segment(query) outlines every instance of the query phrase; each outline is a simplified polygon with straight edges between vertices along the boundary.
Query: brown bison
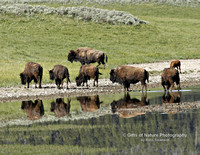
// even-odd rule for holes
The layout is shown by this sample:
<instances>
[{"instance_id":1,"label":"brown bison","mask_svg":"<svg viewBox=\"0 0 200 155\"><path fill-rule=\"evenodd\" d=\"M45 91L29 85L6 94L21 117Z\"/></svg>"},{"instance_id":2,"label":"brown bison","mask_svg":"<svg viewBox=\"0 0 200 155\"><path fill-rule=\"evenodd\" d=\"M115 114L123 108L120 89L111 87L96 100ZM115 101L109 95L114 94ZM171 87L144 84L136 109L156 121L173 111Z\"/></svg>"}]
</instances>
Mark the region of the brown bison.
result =
<instances>
[{"instance_id":1,"label":"brown bison","mask_svg":"<svg viewBox=\"0 0 200 155\"><path fill-rule=\"evenodd\" d=\"M60 65L55 65L53 69L49 71L50 79L53 80L55 79L55 83L56 83L58 89L60 89L60 84L61 85L62 85L61 87L63 87L63 80L66 78L67 88L68 90L68 82L70 82L69 75L69 73L67 67Z\"/></svg>"},{"instance_id":2,"label":"brown bison","mask_svg":"<svg viewBox=\"0 0 200 155\"><path fill-rule=\"evenodd\" d=\"M81 66L79 73L79 74L76 78L76 82L77 86L80 86L83 82L83 87L85 82L87 87L88 87L88 85L87 81L91 79L89 78L93 78L94 80L93 86L95 86L95 82L96 80L96 85L98 88L98 84L99 74L102 75L99 71L98 67L97 67L93 65L89 64L90 65L85 65Z\"/></svg>"},{"instance_id":3,"label":"brown bison","mask_svg":"<svg viewBox=\"0 0 200 155\"><path fill-rule=\"evenodd\" d=\"M181 92L179 91L177 92L170 92L172 93L168 92L166 93L165 91L162 97L162 103L180 103L181 101Z\"/></svg>"},{"instance_id":4,"label":"brown bison","mask_svg":"<svg viewBox=\"0 0 200 155\"><path fill-rule=\"evenodd\" d=\"M81 105L81 109L84 111L88 111L92 112L96 111L100 108L100 104L103 102L100 102L99 96L97 95L93 96L87 96L77 97L77 99L80 103Z\"/></svg>"},{"instance_id":5,"label":"brown bison","mask_svg":"<svg viewBox=\"0 0 200 155\"><path fill-rule=\"evenodd\" d=\"M20 73L21 83L24 85L26 85L27 82L27 88L29 88L29 84L33 79L35 83L35 88L37 88L37 81L39 84L39 88L41 88L41 84L43 73L43 67L42 69L41 65L38 64L33 62L28 62L25 66L25 68L24 72Z\"/></svg>"},{"instance_id":6,"label":"brown bison","mask_svg":"<svg viewBox=\"0 0 200 155\"><path fill-rule=\"evenodd\" d=\"M64 102L64 98L60 98L56 99L56 104L55 102L51 102L51 107L50 111L55 113L57 117L61 117L69 115L70 109L70 105L71 99L70 101L68 97L67 99L67 103Z\"/></svg>"},{"instance_id":7,"label":"brown bison","mask_svg":"<svg viewBox=\"0 0 200 155\"><path fill-rule=\"evenodd\" d=\"M106 63L107 61L107 55L105 55L105 53L101 51L94 49L86 47L81 47L75 50L70 50L69 54L68 55L68 62L69 60L72 64L73 61L79 61L82 65L87 64L93 63L97 62L98 64L97 68L101 63L104 65L104 70L105 68L105 63L104 61L106 57Z\"/></svg>"},{"instance_id":8,"label":"brown bison","mask_svg":"<svg viewBox=\"0 0 200 155\"><path fill-rule=\"evenodd\" d=\"M178 60L174 60L176 61L171 61L170 66L170 68L177 68L178 71L179 69L181 74L181 62Z\"/></svg>"},{"instance_id":9,"label":"brown bison","mask_svg":"<svg viewBox=\"0 0 200 155\"><path fill-rule=\"evenodd\" d=\"M142 93L142 95L141 100L140 100L136 98L130 98L130 97L129 93L128 93L123 96L125 97L117 101L114 100L111 104L111 108L113 113L118 113L120 117L124 118L128 118L138 116L136 115L146 114L142 112L138 112L134 109L141 107L149 105L149 101L147 101L147 95L146 93Z\"/></svg>"},{"instance_id":10,"label":"brown bison","mask_svg":"<svg viewBox=\"0 0 200 155\"><path fill-rule=\"evenodd\" d=\"M166 86L168 91L171 86L171 90L173 90L174 86L174 81L178 87L179 90L180 88L180 81L179 72L174 68L165 68L162 73L161 76L161 84L166 92Z\"/></svg>"},{"instance_id":11,"label":"brown bison","mask_svg":"<svg viewBox=\"0 0 200 155\"><path fill-rule=\"evenodd\" d=\"M110 79L113 83L116 82L117 82L123 85L125 91L129 89L131 83L134 84L140 81L142 85L142 92L144 87L147 92L147 88L146 79L148 83L149 81L149 74L145 69L131 66L125 65L121 65L123 66L119 66L115 69L111 69L110 74Z\"/></svg>"},{"instance_id":12,"label":"brown bison","mask_svg":"<svg viewBox=\"0 0 200 155\"><path fill-rule=\"evenodd\" d=\"M44 108L42 100L35 100L35 102L34 102L30 100L31 101L22 101L21 109L25 110L27 116L29 120L37 120L41 118L44 114Z\"/></svg>"}]
</instances>

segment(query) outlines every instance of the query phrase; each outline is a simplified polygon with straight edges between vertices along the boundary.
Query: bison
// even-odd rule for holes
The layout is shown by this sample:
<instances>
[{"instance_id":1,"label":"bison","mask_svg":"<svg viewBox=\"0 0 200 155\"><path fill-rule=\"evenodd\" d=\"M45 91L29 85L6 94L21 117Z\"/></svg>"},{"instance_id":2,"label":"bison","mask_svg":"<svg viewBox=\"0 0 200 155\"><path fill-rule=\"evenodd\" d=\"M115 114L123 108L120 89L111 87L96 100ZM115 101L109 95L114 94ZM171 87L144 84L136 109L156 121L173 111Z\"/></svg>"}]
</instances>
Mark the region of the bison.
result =
<instances>
[{"instance_id":1,"label":"bison","mask_svg":"<svg viewBox=\"0 0 200 155\"><path fill-rule=\"evenodd\" d=\"M61 117L69 115L70 109L70 103L71 101L68 97L67 99L67 103L64 102L64 98L57 98L56 100L56 104L55 102L51 102L51 107L50 111L55 113L57 117Z\"/></svg>"},{"instance_id":2,"label":"bison","mask_svg":"<svg viewBox=\"0 0 200 155\"><path fill-rule=\"evenodd\" d=\"M42 100L35 100L35 102L34 102L30 100L31 101L22 101L21 109L24 110L25 110L27 116L29 120L37 120L41 118L44 114L44 108Z\"/></svg>"},{"instance_id":3,"label":"bison","mask_svg":"<svg viewBox=\"0 0 200 155\"><path fill-rule=\"evenodd\" d=\"M92 112L96 111L100 108L100 104L103 102L100 102L99 96L97 95L93 96L85 96L77 97L77 99L80 103L81 105L81 109L84 111L88 111Z\"/></svg>"},{"instance_id":4,"label":"bison","mask_svg":"<svg viewBox=\"0 0 200 155\"><path fill-rule=\"evenodd\" d=\"M142 93L142 95L141 100L140 100L136 98L130 98L130 97L129 93L125 93L123 98L117 101L114 100L111 104L111 108L113 113L114 113L118 112L119 116L123 118L127 118L134 117L138 115L145 114L144 112L138 112L134 109L141 107L149 105L149 101L147 101L147 93Z\"/></svg>"},{"instance_id":5,"label":"bison","mask_svg":"<svg viewBox=\"0 0 200 155\"><path fill-rule=\"evenodd\" d=\"M175 82L179 90L180 88L180 81L179 72L174 68L165 68L162 73L161 76L161 84L166 92L166 86L168 91L171 86L171 90L173 90L174 86L174 82Z\"/></svg>"},{"instance_id":6,"label":"bison","mask_svg":"<svg viewBox=\"0 0 200 155\"><path fill-rule=\"evenodd\" d=\"M97 62L98 64L97 68L101 63L104 65L104 70L105 68L105 64L104 60L106 59L106 63L107 61L107 55L105 55L105 53L101 51L94 49L86 47L81 47L75 50L70 50L69 54L68 55L68 62L69 60L72 64L73 61L79 61L82 65L87 64L93 63Z\"/></svg>"},{"instance_id":7,"label":"bison","mask_svg":"<svg viewBox=\"0 0 200 155\"><path fill-rule=\"evenodd\" d=\"M115 69L111 69L110 74L110 79L113 83L117 82L123 85L125 91L128 91L129 88L131 83L134 84L140 81L142 85L142 92L144 87L147 92L147 88L146 79L148 83L149 81L149 74L145 69L131 66L125 65L121 65L123 66L119 66Z\"/></svg>"},{"instance_id":8,"label":"bison","mask_svg":"<svg viewBox=\"0 0 200 155\"><path fill-rule=\"evenodd\" d=\"M93 65L89 64L90 65L85 65L81 66L79 73L79 74L76 78L76 82L77 86L80 86L83 82L83 86L85 82L87 87L88 87L88 85L87 81L91 79L89 78L93 78L94 80L93 86L95 86L95 82L96 80L96 85L98 88L98 83L99 75L102 75L99 71L98 67L97 67Z\"/></svg>"},{"instance_id":9,"label":"bison","mask_svg":"<svg viewBox=\"0 0 200 155\"><path fill-rule=\"evenodd\" d=\"M62 85L63 88L63 81L66 77L67 88L68 90L68 82L70 82L69 75L69 73L67 67L60 65L55 65L53 69L49 71L50 79L53 80L55 79L55 83L56 83L58 89L60 89L60 85Z\"/></svg>"},{"instance_id":10,"label":"bison","mask_svg":"<svg viewBox=\"0 0 200 155\"><path fill-rule=\"evenodd\" d=\"M29 88L29 84L33 79L35 83L35 88L37 88L37 82L39 82L39 88L41 88L41 84L43 73L43 69L40 64L33 62L29 62L25 65L25 69L24 72L20 73L21 83L24 85L26 85L27 82L27 88Z\"/></svg>"},{"instance_id":11,"label":"bison","mask_svg":"<svg viewBox=\"0 0 200 155\"><path fill-rule=\"evenodd\" d=\"M179 69L181 74L181 62L178 60L174 60L176 61L171 61L170 66L170 68L177 68L178 71Z\"/></svg>"}]
</instances>

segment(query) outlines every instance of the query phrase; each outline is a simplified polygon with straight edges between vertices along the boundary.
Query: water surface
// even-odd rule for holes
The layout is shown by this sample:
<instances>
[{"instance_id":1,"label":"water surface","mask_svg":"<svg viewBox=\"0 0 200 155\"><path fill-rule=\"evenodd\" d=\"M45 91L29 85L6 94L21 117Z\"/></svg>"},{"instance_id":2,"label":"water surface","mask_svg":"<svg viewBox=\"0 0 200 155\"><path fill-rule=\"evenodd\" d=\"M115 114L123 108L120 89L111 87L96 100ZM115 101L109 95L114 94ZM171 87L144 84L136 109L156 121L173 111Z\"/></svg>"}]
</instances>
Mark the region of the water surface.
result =
<instances>
[{"instance_id":1,"label":"water surface","mask_svg":"<svg viewBox=\"0 0 200 155\"><path fill-rule=\"evenodd\" d=\"M23 101L7 103L0 103L1 112L0 127L0 144L4 153L9 153L9 150L3 149L10 146L22 147L23 146L41 146L41 154L44 150L42 148L46 146L52 146L66 147L70 146L72 148L77 147L82 149L70 149L71 153L85 154L92 153L99 154L103 153L112 154L133 154L137 153L148 154L156 151L160 154L170 153L183 154L185 153L196 154L200 151L200 141L199 137L200 127L199 121L200 109L191 103L200 101L199 88L188 88L179 92L175 91L166 94L161 91L150 91L145 94L139 92L135 92L103 95L85 96L73 98L61 98L46 100L41 100ZM163 110L163 107L168 108L168 110ZM16 151L11 149L12 153Z\"/></svg>"}]
</instances>

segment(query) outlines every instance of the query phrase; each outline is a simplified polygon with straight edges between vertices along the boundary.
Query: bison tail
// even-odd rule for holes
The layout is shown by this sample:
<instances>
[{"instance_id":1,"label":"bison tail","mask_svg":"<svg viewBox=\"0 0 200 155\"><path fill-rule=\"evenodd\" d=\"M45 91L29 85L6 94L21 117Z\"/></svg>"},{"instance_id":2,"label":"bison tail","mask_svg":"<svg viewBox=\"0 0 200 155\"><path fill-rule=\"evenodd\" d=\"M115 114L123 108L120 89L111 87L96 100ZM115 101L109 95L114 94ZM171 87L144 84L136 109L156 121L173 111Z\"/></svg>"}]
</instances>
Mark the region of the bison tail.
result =
<instances>
[{"instance_id":1,"label":"bison tail","mask_svg":"<svg viewBox=\"0 0 200 155\"><path fill-rule=\"evenodd\" d=\"M108 60L108 58L106 54L106 63Z\"/></svg>"},{"instance_id":2,"label":"bison tail","mask_svg":"<svg viewBox=\"0 0 200 155\"><path fill-rule=\"evenodd\" d=\"M69 77L69 73L67 69L65 77L66 75L67 78L69 82L71 82Z\"/></svg>"},{"instance_id":3,"label":"bison tail","mask_svg":"<svg viewBox=\"0 0 200 155\"><path fill-rule=\"evenodd\" d=\"M69 78L68 76L68 81L71 82Z\"/></svg>"},{"instance_id":4,"label":"bison tail","mask_svg":"<svg viewBox=\"0 0 200 155\"><path fill-rule=\"evenodd\" d=\"M146 79L149 84L149 71L148 73L145 69L145 81Z\"/></svg>"},{"instance_id":5,"label":"bison tail","mask_svg":"<svg viewBox=\"0 0 200 155\"><path fill-rule=\"evenodd\" d=\"M43 73L43 68L41 66L39 69L40 81L41 83L42 79Z\"/></svg>"}]
</instances>

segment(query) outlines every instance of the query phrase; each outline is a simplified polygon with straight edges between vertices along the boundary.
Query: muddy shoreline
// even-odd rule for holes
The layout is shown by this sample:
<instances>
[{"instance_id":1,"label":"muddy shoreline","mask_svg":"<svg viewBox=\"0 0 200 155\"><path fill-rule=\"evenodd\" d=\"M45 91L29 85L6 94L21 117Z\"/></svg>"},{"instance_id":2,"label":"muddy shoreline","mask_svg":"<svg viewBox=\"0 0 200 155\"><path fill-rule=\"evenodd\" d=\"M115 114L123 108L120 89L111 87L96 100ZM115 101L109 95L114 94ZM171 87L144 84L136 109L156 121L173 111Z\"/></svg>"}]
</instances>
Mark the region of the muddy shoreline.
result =
<instances>
[{"instance_id":1,"label":"muddy shoreline","mask_svg":"<svg viewBox=\"0 0 200 155\"><path fill-rule=\"evenodd\" d=\"M66 97L89 96L115 93L124 92L124 89L122 85L115 83L114 84L108 79L99 79L99 87L92 87L92 84L93 80L90 80L89 83L90 87L88 89L85 87L77 87L75 83L75 82L70 83L69 85L69 89L66 89L66 85L64 82L64 89L62 89L58 90L55 85L56 84L46 84L42 85L42 87L40 90L39 88L35 89L33 84L31 85L29 89L25 88L24 86L4 88L0 88L0 102L11 102L24 100L47 99L65 97ZM200 85L200 59L192 59L188 60L181 60L182 66L182 72L180 75L181 84L181 88L192 86ZM134 66L140 67L145 69L150 72L150 76L148 86L148 90L154 88L161 88L160 80L160 76L162 69L168 67L170 62L171 61L166 61L168 62L151 63L139 64L134 64ZM142 84L138 83L136 84L131 86L130 90L133 91L141 91L141 85Z\"/></svg>"}]
</instances>

